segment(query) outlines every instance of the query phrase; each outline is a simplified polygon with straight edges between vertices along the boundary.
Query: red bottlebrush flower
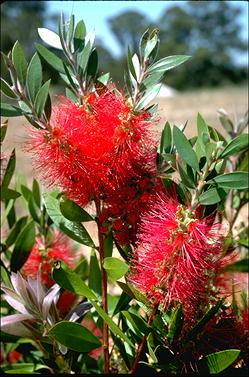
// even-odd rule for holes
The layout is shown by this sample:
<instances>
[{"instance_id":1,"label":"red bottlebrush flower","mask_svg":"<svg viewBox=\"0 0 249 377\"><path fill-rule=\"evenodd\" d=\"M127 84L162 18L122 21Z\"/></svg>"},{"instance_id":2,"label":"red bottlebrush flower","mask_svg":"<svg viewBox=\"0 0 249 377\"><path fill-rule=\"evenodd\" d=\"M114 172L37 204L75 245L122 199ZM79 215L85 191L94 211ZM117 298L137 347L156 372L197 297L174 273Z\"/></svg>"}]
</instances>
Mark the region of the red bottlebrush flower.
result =
<instances>
[{"instance_id":1,"label":"red bottlebrush flower","mask_svg":"<svg viewBox=\"0 0 249 377\"><path fill-rule=\"evenodd\" d=\"M7 359L10 364L14 364L21 360L22 358L22 354L19 352L15 350L11 351L10 351L7 356Z\"/></svg>"},{"instance_id":2,"label":"red bottlebrush flower","mask_svg":"<svg viewBox=\"0 0 249 377\"><path fill-rule=\"evenodd\" d=\"M41 238L37 237L36 242L27 260L22 268L22 273L26 276L36 279L39 267L41 264L41 278L42 282L48 286L53 286L54 282L51 276L52 265L53 261L60 260L64 261L69 267L72 267L72 263L73 257L72 252L70 246L70 240L59 232L55 232L53 236L52 240L49 246L45 250L44 244Z\"/></svg>"},{"instance_id":3,"label":"red bottlebrush flower","mask_svg":"<svg viewBox=\"0 0 249 377\"><path fill-rule=\"evenodd\" d=\"M56 185L65 190L69 197L84 207L94 196L98 196L112 188L129 176L134 176L138 165L145 164L150 165L154 159L156 147L150 129L152 125L148 118L148 113L133 114L132 109L123 96L114 90L105 92L99 95L92 93L85 101L84 106L80 106L65 99L63 103L54 108L51 120L51 128L46 130L33 130L31 134L32 138L29 144L29 148L33 155L35 164L45 181L50 185Z\"/></svg>"},{"instance_id":4,"label":"red bottlebrush flower","mask_svg":"<svg viewBox=\"0 0 249 377\"><path fill-rule=\"evenodd\" d=\"M77 296L73 293L68 291L64 291L60 296L56 305L56 306L58 309L61 317L64 318L65 316L69 311L72 307L75 301Z\"/></svg>"},{"instance_id":5,"label":"red bottlebrush flower","mask_svg":"<svg viewBox=\"0 0 249 377\"><path fill-rule=\"evenodd\" d=\"M148 210L150 203L156 196L156 194L164 190L164 188L161 179L157 179L155 171L153 174L141 169L138 177L133 177L130 179L123 185L114 190L109 192L109 194L105 199L106 206L103 212L101 220L104 225L111 225L116 239L122 246L127 245L131 243L135 246L138 227L140 223L141 216ZM109 229L106 226L106 231Z\"/></svg>"},{"instance_id":6,"label":"red bottlebrush flower","mask_svg":"<svg viewBox=\"0 0 249 377\"><path fill-rule=\"evenodd\" d=\"M151 301L162 309L167 309L176 302L182 303L186 318L190 320L197 316L210 299L213 276L218 268L222 250L222 237L220 224L210 225L207 219L200 219L196 213L188 214L188 209L179 204L176 198L172 198L161 193L149 212L143 216L139 232L137 245L132 262L129 280L142 292L146 294Z\"/></svg>"}]
</instances>

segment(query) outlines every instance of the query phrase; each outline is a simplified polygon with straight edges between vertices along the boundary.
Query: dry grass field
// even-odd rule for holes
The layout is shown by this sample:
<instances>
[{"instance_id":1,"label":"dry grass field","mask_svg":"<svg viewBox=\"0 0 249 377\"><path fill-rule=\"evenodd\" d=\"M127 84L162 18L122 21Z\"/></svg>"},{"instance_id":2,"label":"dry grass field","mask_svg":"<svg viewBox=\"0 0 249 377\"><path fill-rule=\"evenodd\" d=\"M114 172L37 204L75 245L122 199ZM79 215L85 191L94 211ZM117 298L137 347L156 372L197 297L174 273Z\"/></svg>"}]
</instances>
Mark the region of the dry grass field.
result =
<instances>
[{"instance_id":1,"label":"dry grass field","mask_svg":"<svg viewBox=\"0 0 249 377\"><path fill-rule=\"evenodd\" d=\"M193 136L196 132L196 116L199 111L209 124L222 132L217 115L217 110L221 108L225 109L231 116L235 120L240 118L246 112L248 105L248 91L246 86L242 87L232 87L213 89L207 89L203 90L179 93L172 97L163 98L159 98L155 101L159 106L159 116L160 118L158 126L160 130L167 120L172 124L179 126L187 121L186 136ZM24 117L9 118L9 127L2 152L7 152L15 147L17 156L17 172L25 175L29 182L34 175L31 163L30 156L23 152L23 146L28 137L26 128L24 126L27 122Z\"/></svg>"}]
</instances>

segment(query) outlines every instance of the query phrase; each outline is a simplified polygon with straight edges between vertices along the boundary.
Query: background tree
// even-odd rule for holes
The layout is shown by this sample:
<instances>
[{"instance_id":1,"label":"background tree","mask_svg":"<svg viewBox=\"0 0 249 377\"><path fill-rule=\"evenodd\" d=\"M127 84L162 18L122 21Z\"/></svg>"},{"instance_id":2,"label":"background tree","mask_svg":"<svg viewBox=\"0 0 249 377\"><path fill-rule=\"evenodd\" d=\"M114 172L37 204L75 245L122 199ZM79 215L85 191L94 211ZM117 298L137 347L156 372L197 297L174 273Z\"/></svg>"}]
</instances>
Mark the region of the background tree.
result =
<instances>
[{"instance_id":1,"label":"background tree","mask_svg":"<svg viewBox=\"0 0 249 377\"><path fill-rule=\"evenodd\" d=\"M153 26L158 27L160 31L160 35L161 45L159 53L159 57L176 54L187 54L192 56L192 59L186 64L167 74L167 83L178 89L195 87L210 86L215 86L230 83L239 83L246 79L247 72L245 67L239 63L238 55L246 51L246 41L243 41L241 34L241 27L239 19L242 10L226 1L203 1L199 2L193 1L189 1L180 6L173 6L167 9ZM122 48L128 44L132 47L134 53L137 51L138 45L137 36L147 29L151 23L143 14L135 12L125 12L114 18L109 18L109 25L117 40ZM122 56L118 65L122 71Z\"/></svg>"},{"instance_id":2,"label":"background tree","mask_svg":"<svg viewBox=\"0 0 249 377\"><path fill-rule=\"evenodd\" d=\"M178 72L168 75L167 82L179 88L186 87L214 86L230 82L235 83L239 82L246 78L246 69L238 65L238 55L246 50L246 44L241 37L241 26L239 22L240 9L230 4L226 1L212 2L205 1L201 2L188 1L185 7L174 7L166 10L159 20L159 25L162 44L160 51L161 56L169 55L173 53L180 54L184 53L192 56L192 58L184 68L179 68Z\"/></svg>"}]
</instances>

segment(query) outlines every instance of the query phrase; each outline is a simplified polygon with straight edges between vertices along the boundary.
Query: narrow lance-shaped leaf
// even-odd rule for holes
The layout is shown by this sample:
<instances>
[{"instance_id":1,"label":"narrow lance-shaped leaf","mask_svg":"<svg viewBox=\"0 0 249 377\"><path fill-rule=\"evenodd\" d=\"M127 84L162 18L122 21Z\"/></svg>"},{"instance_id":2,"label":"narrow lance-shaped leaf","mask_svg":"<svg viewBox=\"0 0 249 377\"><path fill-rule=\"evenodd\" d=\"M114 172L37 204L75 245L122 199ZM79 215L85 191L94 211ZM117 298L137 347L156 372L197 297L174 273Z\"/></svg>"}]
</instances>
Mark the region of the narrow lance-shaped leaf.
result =
<instances>
[{"instance_id":1,"label":"narrow lance-shaped leaf","mask_svg":"<svg viewBox=\"0 0 249 377\"><path fill-rule=\"evenodd\" d=\"M35 53L31 60L31 61L28 67L27 74L27 88L29 96L31 101L34 102L36 96L41 86L42 82L42 68L40 59L37 53Z\"/></svg>"},{"instance_id":2,"label":"narrow lance-shaped leaf","mask_svg":"<svg viewBox=\"0 0 249 377\"><path fill-rule=\"evenodd\" d=\"M18 78L21 84L24 86L26 81L27 67L27 62L25 57L24 52L18 40L16 42L13 47L12 52L12 59L17 75Z\"/></svg>"},{"instance_id":3,"label":"narrow lance-shaped leaf","mask_svg":"<svg viewBox=\"0 0 249 377\"><path fill-rule=\"evenodd\" d=\"M183 133L178 127L174 126L173 131L173 137L174 143L180 156L185 163L191 166L194 170L199 171L199 166L197 158L195 153L190 143L187 139L185 135Z\"/></svg>"},{"instance_id":4,"label":"narrow lance-shaped leaf","mask_svg":"<svg viewBox=\"0 0 249 377\"><path fill-rule=\"evenodd\" d=\"M231 365L238 357L240 353L240 350L236 349L228 349L222 351L216 352L208 355L203 358L200 363L205 367L207 368L210 374L217 374L221 372Z\"/></svg>"},{"instance_id":5,"label":"narrow lance-shaped leaf","mask_svg":"<svg viewBox=\"0 0 249 377\"><path fill-rule=\"evenodd\" d=\"M92 216L87 213L86 211L73 201L69 199L65 198L63 198L63 199L60 203L60 209L63 216L72 221L81 222L93 221L94 220Z\"/></svg>"},{"instance_id":6,"label":"narrow lance-shaped leaf","mask_svg":"<svg viewBox=\"0 0 249 377\"><path fill-rule=\"evenodd\" d=\"M224 267L224 271L242 272L244 272L248 273L249 271L249 259L247 258L240 260L230 264Z\"/></svg>"},{"instance_id":7,"label":"narrow lance-shaped leaf","mask_svg":"<svg viewBox=\"0 0 249 377\"><path fill-rule=\"evenodd\" d=\"M35 228L34 223L35 222L31 221L23 228L16 241L14 249L11 257L11 261L10 266L12 271L15 272L21 269L21 268L26 261L30 253L35 242Z\"/></svg>"},{"instance_id":8,"label":"narrow lance-shaped leaf","mask_svg":"<svg viewBox=\"0 0 249 377\"><path fill-rule=\"evenodd\" d=\"M242 134L237 137L229 142L223 151L220 156L220 158L223 158L228 157L236 153L238 153L242 151L247 148L248 148L249 144L249 135L247 134Z\"/></svg>"},{"instance_id":9,"label":"narrow lance-shaped leaf","mask_svg":"<svg viewBox=\"0 0 249 377\"><path fill-rule=\"evenodd\" d=\"M96 300L97 298L93 291L88 288L88 287L78 274L69 269L63 262L60 262L53 270L52 275L53 279L63 288L76 294L87 298L90 300Z\"/></svg>"},{"instance_id":10,"label":"narrow lance-shaped leaf","mask_svg":"<svg viewBox=\"0 0 249 377\"><path fill-rule=\"evenodd\" d=\"M128 45L127 61L129 71L134 78L136 81L137 79L135 68L133 63L132 56L129 46Z\"/></svg>"},{"instance_id":11,"label":"narrow lance-shaped leaf","mask_svg":"<svg viewBox=\"0 0 249 377\"><path fill-rule=\"evenodd\" d=\"M84 38L86 34L86 28L83 20L82 20L78 22L75 28L74 37L74 46L75 50L76 50L82 46L83 46L84 42Z\"/></svg>"},{"instance_id":12,"label":"narrow lance-shaped leaf","mask_svg":"<svg viewBox=\"0 0 249 377\"><path fill-rule=\"evenodd\" d=\"M102 289L101 288L101 273L97 256L96 257L96 253L94 249L92 249L91 253L89 269L89 288L94 291L94 292L100 296L101 296Z\"/></svg>"},{"instance_id":13,"label":"narrow lance-shaped leaf","mask_svg":"<svg viewBox=\"0 0 249 377\"><path fill-rule=\"evenodd\" d=\"M43 85L39 90L36 96L34 105L38 116L39 117L41 116L44 110L45 106L48 96L49 92L49 88L51 80L49 79L48 81L43 84Z\"/></svg>"},{"instance_id":14,"label":"narrow lance-shaped leaf","mask_svg":"<svg viewBox=\"0 0 249 377\"><path fill-rule=\"evenodd\" d=\"M56 56L53 52L49 51L47 48L42 45L38 44L36 44L36 48L40 56L50 65L56 70L62 73L65 73L62 60Z\"/></svg>"},{"instance_id":15,"label":"narrow lance-shaped leaf","mask_svg":"<svg viewBox=\"0 0 249 377\"><path fill-rule=\"evenodd\" d=\"M82 52L77 55L77 58L78 64L80 67L84 75L86 69L91 52L92 48L90 41L88 41L88 42L82 51Z\"/></svg>"},{"instance_id":16,"label":"narrow lance-shaped leaf","mask_svg":"<svg viewBox=\"0 0 249 377\"><path fill-rule=\"evenodd\" d=\"M5 103L1 101L0 106L0 115L4 117L14 117L21 116L23 114L22 110L9 104Z\"/></svg>"},{"instance_id":17,"label":"narrow lance-shaped leaf","mask_svg":"<svg viewBox=\"0 0 249 377\"><path fill-rule=\"evenodd\" d=\"M190 57L191 56L180 55L177 55L173 56L169 56L161 59L152 65L148 68L148 72L157 71L157 72L166 71L175 68L175 67L180 65L187 61Z\"/></svg>"},{"instance_id":18,"label":"narrow lance-shaped leaf","mask_svg":"<svg viewBox=\"0 0 249 377\"><path fill-rule=\"evenodd\" d=\"M49 45L54 48L61 49L62 49L61 41L60 40L59 35L52 31L46 28L38 28L38 33L40 37L43 41Z\"/></svg>"},{"instance_id":19,"label":"narrow lance-shaped leaf","mask_svg":"<svg viewBox=\"0 0 249 377\"><path fill-rule=\"evenodd\" d=\"M205 205L210 205L218 203L226 197L226 192L221 188L212 188L208 190L200 195L198 199L200 204Z\"/></svg>"},{"instance_id":20,"label":"narrow lance-shaped leaf","mask_svg":"<svg viewBox=\"0 0 249 377\"><path fill-rule=\"evenodd\" d=\"M2 183L2 187L8 187L9 185L14 172L16 164L16 160L15 149L13 149L7 165L3 178Z\"/></svg>"},{"instance_id":21,"label":"narrow lance-shaped leaf","mask_svg":"<svg viewBox=\"0 0 249 377\"><path fill-rule=\"evenodd\" d=\"M2 143L4 141L6 134L8 126L8 119L1 124L0 133L0 143Z\"/></svg>"},{"instance_id":22,"label":"narrow lance-shaped leaf","mask_svg":"<svg viewBox=\"0 0 249 377\"><path fill-rule=\"evenodd\" d=\"M17 96L10 86L4 79L0 78L1 90L2 93L6 96L10 98L17 98Z\"/></svg>"},{"instance_id":23,"label":"narrow lance-shaped leaf","mask_svg":"<svg viewBox=\"0 0 249 377\"><path fill-rule=\"evenodd\" d=\"M179 304L174 310L171 316L169 325L167 337L168 337L169 344L171 344L181 331L183 324L184 319L184 315L182 310L182 306Z\"/></svg>"},{"instance_id":24,"label":"narrow lance-shaped leaf","mask_svg":"<svg viewBox=\"0 0 249 377\"><path fill-rule=\"evenodd\" d=\"M208 181L207 180L207 184L214 184L225 189L237 189L241 190L248 189L249 183L249 174L246 172L233 172L231 173L223 174L216 177Z\"/></svg>"},{"instance_id":25,"label":"narrow lance-shaped leaf","mask_svg":"<svg viewBox=\"0 0 249 377\"><path fill-rule=\"evenodd\" d=\"M138 102L135 106L135 109L138 111L146 107L157 95L161 87L161 84L157 84L150 89L144 93L144 95Z\"/></svg>"},{"instance_id":26,"label":"narrow lance-shaped leaf","mask_svg":"<svg viewBox=\"0 0 249 377\"><path fill-rule=\"evenodd\" d=\"M46 209L48 214L57 227L60 229L71 238L80 243L91 247L95 247L94 243L87 231L82 224L77 222L73 222L65 218L62 214L60 210L60 205L57 199L50 195L45 193L43 196Z\"/></svg>"},{"instance_id":27,"label":"narrow lance-shaped leaf","mask_svg":"<svg viewBox=\"0 0 249 377\"><path fill-rule=\"evenodd\" d=\"M121 330L102 308L96 303L97 298L95 294L91 291L79 276L75 273L69 270L69 269L64 263L60 262L59 268L54 268L52 275L53 279L62 287L65 289L75 293L78 295L85 296L92 304L95 308L98 313L101 317L109 326L111 330L115 335L119 335L122 339L128 343L133 347L134 346L129 339Z\"/></svg>"}]
</instances>

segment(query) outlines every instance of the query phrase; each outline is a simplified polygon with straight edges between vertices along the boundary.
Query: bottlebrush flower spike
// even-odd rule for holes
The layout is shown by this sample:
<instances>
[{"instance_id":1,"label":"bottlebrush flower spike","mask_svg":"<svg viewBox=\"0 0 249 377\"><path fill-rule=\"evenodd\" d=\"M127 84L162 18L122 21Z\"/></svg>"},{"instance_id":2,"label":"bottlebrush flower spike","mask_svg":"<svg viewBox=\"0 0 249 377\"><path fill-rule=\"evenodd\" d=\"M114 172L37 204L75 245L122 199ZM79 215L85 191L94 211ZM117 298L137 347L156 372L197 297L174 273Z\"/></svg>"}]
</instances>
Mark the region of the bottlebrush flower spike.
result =
<instances>
[{"instance_id":1,"label":"bottlebrush flower spike","mask_svg":"<svg viewBox=\"0 0 249 377\"><path fill-rule=\"evenodd\" d=\"M211 301L213 276L218 268L222 250L222 229L220 225L210 225L207 219L200 219L196 213L189 214L187 209L177 202L177 198L171 198L165 194L161 194L151 210L142 217L137 245L131 267L129 279L141 292L145 293L155 306L159 305L162 310L170 308L176 302L182 303L186 320L202 315L201 310Z\"/></svg>"},{"instance_id":2,"label":"bottlebrush flower spike","mask_svg":"<svg viewBox=\"0 0 249 377\"><path fill-rule=\"evenodd\" d=\"M158 193L164 190L164 187L161 180L156 177L156 172L151 173L144 169L140 168L139 176L128 179L126 183L115 190L110 191L109 195L105 199L106 206L101 215L102 227L103 233L107 232L111 224L115 238L122 246L130 244L135 245L137 237L137 230L140 223L141 216L148 210L151 201L155 198Z\"/></svg>"},{"instance_id":3,"label":"bottlebrush flower spike","mask_svg":"<svg viewBox=\"0 0 249 377\"><path fill-rule=\"evenodd\" d=\"M36 242L27 260L22 268L23 275L31 277L34 279L36 278L39 268L41 268L41 281L49 287L55 283L51 277L51 273L53 261L57 260L61 260L65 262L69 267L72 267L73 254L71 248L71 243L69 239L58 231L57 231L52 234L52 239L49 245L45 247L44 243L40 237L36 237Z\"/></svg>"},{"instance_id":4,"label":"bottlebrush flower spike","mask_svg":"<svg viewBox=\"0 0 249 377\"><path fill-rule=\"evenodd\" d=\"M154 137L151 130L152 123L149 119L149 113L142 112L134 115L131 107L123 96L115 88L99 95L92 93L84 99L84 105L82 106L73 103L66 99L60 104L54 108L51 120L51 128L44 130L33 130L31 134L32 138L27 149L33 154L35 165L48 185L56 185L62 188L68 195L72 199L82 206L86 205L93 197L101 195L121 182L137 173L137 166L155 164L156 148Z\"/></svg>"}]
</instances>

